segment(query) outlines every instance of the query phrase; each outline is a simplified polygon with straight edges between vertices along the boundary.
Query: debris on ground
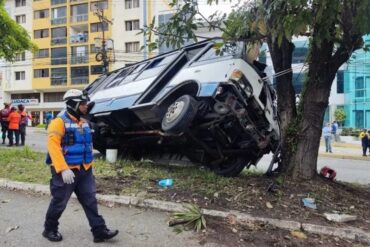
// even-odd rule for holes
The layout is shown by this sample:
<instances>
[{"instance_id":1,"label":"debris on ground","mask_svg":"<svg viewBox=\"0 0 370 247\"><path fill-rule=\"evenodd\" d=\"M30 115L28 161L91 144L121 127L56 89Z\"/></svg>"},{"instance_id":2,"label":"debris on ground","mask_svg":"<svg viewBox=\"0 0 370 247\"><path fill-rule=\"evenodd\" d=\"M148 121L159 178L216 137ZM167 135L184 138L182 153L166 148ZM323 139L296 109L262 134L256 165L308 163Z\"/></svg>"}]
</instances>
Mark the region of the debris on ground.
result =
<instances>
[{"instance_id":1,"label":"debris on ground","mask_svg":"<svg viewBox=\"0 0 370 247\"><path fill-rule=\"evenodd\" d=\"M291 235L297 238L302 239L307 239L307 238L306 234L300 231L296 230L297 231L291 231Z\"/></svg>"},{"instance_id":2,"label":"debris on ground","mask_svg":"<svg viewBox=\"0 0 370 247\"><path fill-rule=\"evenodd\" d=\"M19 226L12 226L14 227L10 227L6 229L6 233L8 233L14 230L15 230L19 229Z\"/></svg>"},{"instance_id":3,"label":"debris on ground","mask_svg":"<svg viewBox=\"0 0 370 247\"><path fill-rule=\"evenodd\" d=\"M357 220L357 216L353 215L346 214L328 213L324 213L325 218L330 221L336 222L343 223L351 221Z\"/></svg>"},{"instance_id":4,"label":"debris on ground","mask_svg":"<svg viewBox=\"0 0 370 247\"><path fill-rule=\"evenodd\" d=\"M334 180L336 176L336 171L326 166L324 166L320 171L320 175L330 180Z\"/></svg>"},{"instance_id":5,"label":"debris on ground","mask_svg":"<svg viewBox=\"0 0 370 247\"><path fill-rule=\"evenodd\" d=\"M313 198L303 198L302 201L304 206L308 208L315 209L317 209L317 204L316 206L315 199Z\"/></svg>"}]
</instances>

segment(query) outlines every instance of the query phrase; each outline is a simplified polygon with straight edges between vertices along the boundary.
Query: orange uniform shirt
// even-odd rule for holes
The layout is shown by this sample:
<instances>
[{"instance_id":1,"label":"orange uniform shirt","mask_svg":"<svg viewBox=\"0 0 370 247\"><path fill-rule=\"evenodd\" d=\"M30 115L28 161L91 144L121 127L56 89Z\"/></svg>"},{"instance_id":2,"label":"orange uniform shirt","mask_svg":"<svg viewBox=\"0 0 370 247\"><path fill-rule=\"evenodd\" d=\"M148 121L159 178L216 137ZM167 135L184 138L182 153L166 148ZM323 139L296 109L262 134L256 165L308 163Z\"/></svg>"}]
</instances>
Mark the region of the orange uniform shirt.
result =
<instances>
[{"instance_id":1,"label":"orange uniform shirt","mask_svg":"<svg viewBox=\"0 0 370 247\"><path fill-rule=\"evenodd\" d=\"M48 140L47 145L48 151L52 161L52 165L53 165L57 173L59 173L69 168L72 169L79 169L80 167L79 165L73 166L67 164L64 157L61 145L65 132L64 121L59 117L53 119L48 127ZM82 120L78 121L77 119L70 115L68 116L80 126L85 122ZM93 163L83 164L84 168L87 170L92 167Z\"/></svg>"},{"instance_id":2,"label":"orange uniform shirt","mask_svg":"<svg viewBox=\"0 0 370 247\"><path fill-rule=\"evenodd\" d=\"M21 115L16 111L14 111L10 113L8 117L9 124L8 128L11 130L18 130L19 128L19 124L21 119Z\"/></svg>"}]
</instances>

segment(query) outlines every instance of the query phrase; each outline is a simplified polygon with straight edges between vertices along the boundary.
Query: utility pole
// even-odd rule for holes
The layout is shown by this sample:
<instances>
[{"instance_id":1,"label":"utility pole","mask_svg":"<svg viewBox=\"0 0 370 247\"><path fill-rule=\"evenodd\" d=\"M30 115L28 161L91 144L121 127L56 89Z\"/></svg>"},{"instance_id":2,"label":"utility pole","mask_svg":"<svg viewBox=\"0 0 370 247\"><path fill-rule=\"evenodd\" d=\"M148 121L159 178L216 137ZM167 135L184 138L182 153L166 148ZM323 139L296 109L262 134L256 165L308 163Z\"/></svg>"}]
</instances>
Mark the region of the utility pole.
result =
<instances>
[{"instance_id":1,"label":"utility pole","mask_svg":"<svg viewBox=\"0 0 370 247\"><path fill-rule=\"evenodd\" d=\"M143 0L143 19L144 35L144 41L143 39L144 47L143 54L144 56L144 60L147 59L147 38L146 34L147 28L147 0Z\"/></svg>"},{"instance_id":2,"label":"utility pole","mask_svg":"<svg viewBox=\"0 0 370 247\"><path fill-rule=\"evenodd\" d=\"M104 15L104 10L102 9L96 9L94 12L94 14L98 16L101 25L102 31L102 46L101 51L96 54L96 61L100 62L101 60L103 64L103 73L107 73L109 69L109 61L107 53L106 44L105 34L104 29L104 25L113 24L111 20L107 19Z\"/></svg>"}]
</instances>

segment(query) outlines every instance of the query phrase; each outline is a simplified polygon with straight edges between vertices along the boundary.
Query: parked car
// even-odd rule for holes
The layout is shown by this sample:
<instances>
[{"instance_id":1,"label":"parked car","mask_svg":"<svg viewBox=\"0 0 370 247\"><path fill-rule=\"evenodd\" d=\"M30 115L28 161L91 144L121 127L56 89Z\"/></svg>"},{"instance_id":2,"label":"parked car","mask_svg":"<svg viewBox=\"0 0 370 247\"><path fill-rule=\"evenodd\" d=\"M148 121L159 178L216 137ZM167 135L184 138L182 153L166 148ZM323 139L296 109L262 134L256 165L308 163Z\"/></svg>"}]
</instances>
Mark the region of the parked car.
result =
<instances>
[{"instance_id":1,"label":"parked car","mask_svg":"<svg viewBox=\"0 0 370 247\"><path fill-rule=\"evenodd\" d=\"M269 83L261 77L262 72L245 60L246 52L246 44L242 42L232 43L223 43L222 48L216 39L193 44L125 67L102 75L85 89L95 104L89 113L94 129L93 142L95 148L103 153L109 148L118 148L120 153L138 158L156 154L179 159L186 157L193 162L209 167L218 174L226 176L236 176L247 166L255 165L264 154L275 151L279 147L280 132L276 107L275 92Z\"/></svg>"}]
</instances>

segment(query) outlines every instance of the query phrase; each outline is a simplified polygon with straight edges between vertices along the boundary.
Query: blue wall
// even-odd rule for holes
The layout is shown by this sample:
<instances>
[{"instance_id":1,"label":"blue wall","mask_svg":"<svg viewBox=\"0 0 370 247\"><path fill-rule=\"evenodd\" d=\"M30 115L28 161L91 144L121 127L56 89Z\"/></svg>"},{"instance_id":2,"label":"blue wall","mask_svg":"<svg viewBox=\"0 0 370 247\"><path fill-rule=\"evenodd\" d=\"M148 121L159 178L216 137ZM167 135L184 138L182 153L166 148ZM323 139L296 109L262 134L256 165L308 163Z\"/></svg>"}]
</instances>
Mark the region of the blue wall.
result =
<instances>
[{"instance_id":1,"label":"blue wall","mask_svg":"<svg viewBox=\"0 0 370 247\"><path fill-rule=\"evenodd\" d=\"M346 112L346 116L345 127L362 128L370 128L370 54L361 49L356 51L352 56L348 63L347 69L344 73L344 84L345 104L344 108ZM370 44L370 35L364 37L365 43Z\"/></svg>"}]
</instances>

